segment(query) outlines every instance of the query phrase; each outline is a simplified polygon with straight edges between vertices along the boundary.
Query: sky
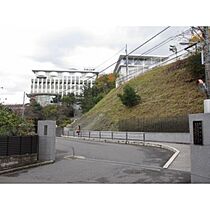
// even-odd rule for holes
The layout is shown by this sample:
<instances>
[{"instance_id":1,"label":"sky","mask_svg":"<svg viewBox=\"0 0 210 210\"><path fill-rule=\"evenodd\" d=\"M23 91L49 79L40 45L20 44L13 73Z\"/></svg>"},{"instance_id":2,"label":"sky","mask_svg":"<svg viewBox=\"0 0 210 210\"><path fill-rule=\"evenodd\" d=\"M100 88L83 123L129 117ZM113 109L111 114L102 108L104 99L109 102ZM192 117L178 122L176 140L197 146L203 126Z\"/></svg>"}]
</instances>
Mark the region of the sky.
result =
<instances>
[{"instance_id":1,"label":"sky","mask_svg":"<svg viewBox=\"0 0 210 210\"><path fill-rule=\"evenodd\" d=\"M125 45L127 44L129 52L166 27L166 25L161 26L157 25L153 26L141 25L142 21L138 24L133 21L127 22L126 21L118 22L120 17L115 15L116 9L110 9L106 2L99 3L98 1L83 1L79 0L72 6L71 1L60 0L60 1L18 0L20 1L7 0L0 3L0 75L0 103L9 104L18 104L23 103L23 92L30 93L30 82L33 77L32 69L57 70L72 68L72 67L80 69L89 68L96 68L96 71L100 71L116 61L120 54L125 54ZM175 35L181 32L187 28L186 24L185 26L176 26L172 27L135 53L141 53L168 37ZM169 55L169 45L165 46L151 54L163 55ZM104 8L102 15L100 10L90 10L86 9L91 3L95 6ZM109 73L113 71L114 66L106 71L103 73ZM125 11L121 5L122 14ZM100 19L101 16L106 17Z\"/></svg>"}]
</instances>

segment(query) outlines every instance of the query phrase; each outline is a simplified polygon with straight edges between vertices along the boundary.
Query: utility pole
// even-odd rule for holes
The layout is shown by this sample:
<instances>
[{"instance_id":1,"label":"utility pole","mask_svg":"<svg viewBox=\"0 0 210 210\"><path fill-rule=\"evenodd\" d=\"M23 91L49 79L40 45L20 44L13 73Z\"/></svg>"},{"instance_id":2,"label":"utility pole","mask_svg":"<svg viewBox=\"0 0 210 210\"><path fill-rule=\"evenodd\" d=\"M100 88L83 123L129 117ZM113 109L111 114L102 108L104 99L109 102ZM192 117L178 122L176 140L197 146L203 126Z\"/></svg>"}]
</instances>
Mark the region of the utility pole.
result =
<instances>
[{"instance_id":1,"label":"utility pole","mask_svg":"<svg viewBox=\"0 0 210 210\"><path fill-rule=\"evenodd\" d=\"M209 30L208 32L209 27L208 26L204 26L203 28L204 32L205 44L204 48L205 58L205 81L207 88L207 98L210 99L210 49L209 34Z\"/></svg>"},{"instance_id":2,"label":"utility pole","mask_svg":"<svg viewBox=\"0 0 210 210\"><path fill-rule=\"evenodd\" d=\"M24 118L25 106L25 91L23 95L23 99L22 112L22 118Z\"/></svg>"},{"instance_id":3,"label":"utility pole","mask_svg":"<svg viewBox=\"0 0 210 210\"><path fill-rule=\"evenodd\" d=\"M128 56L127 47L127 43L126 45L125 51L126 55L126 76L128 76Z\"/></svg>"}]
</instances>

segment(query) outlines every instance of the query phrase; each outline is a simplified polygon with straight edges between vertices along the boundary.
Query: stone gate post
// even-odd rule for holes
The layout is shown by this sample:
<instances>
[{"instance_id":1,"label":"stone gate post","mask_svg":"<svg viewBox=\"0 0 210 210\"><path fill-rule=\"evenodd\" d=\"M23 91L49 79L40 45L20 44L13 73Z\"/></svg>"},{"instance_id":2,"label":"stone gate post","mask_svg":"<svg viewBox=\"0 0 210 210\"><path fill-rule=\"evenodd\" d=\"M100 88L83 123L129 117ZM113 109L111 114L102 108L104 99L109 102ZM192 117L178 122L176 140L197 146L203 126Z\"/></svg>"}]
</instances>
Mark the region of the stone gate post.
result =
<instances>
[{"instance_id":1,"label":"stone gate post","mask_svg":"<svg viewBox=\"0 0 210 210\"><path fill-rule=\"evenodd\" d=\"M38 121L38 127L39 145L39 160L43 161L47 161L51 160L55 161L55 155L56 151L55 147L56 133L56 121L48 120L40 120L42 121Z\"/></svg>"}]
</instances>

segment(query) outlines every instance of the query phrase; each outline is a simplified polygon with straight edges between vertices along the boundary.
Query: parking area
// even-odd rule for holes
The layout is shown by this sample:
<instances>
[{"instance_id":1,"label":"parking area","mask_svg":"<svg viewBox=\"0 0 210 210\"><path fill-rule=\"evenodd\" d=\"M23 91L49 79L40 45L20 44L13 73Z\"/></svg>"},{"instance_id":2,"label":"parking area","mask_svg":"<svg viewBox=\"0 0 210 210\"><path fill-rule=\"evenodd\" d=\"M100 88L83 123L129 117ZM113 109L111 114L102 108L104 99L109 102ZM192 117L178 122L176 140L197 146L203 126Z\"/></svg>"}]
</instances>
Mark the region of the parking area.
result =
<instances>
[{"instance_id":1,"label":"parking area","mask_svg":"<svg viewBox=\"0 0 210 210\"><path fill-rule=\"evenodd\" d=\"M77 140L69 138L57 138L56 143L56 160L54 164L47 165L20 171L2 175L0 177L0 182L3 183L190 183L190 172L188 171L168 169L162 169L163 166L173 154L173 152L162 148L139 146L135 145L119 144L108 143L92 141L86 141L78 139Z\"/></svg>"}]
</instances>

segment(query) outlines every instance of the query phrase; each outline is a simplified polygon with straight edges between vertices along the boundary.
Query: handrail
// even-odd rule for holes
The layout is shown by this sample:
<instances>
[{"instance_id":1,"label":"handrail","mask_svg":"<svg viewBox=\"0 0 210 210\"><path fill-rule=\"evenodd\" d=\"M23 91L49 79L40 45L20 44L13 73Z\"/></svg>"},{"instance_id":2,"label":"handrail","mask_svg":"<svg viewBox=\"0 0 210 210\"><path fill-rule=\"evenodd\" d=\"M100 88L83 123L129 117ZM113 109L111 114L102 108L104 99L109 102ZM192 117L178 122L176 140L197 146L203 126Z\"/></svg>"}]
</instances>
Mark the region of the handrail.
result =
<instances>
[{"instance_id":1,"label":"handrail","mask_svg":"<svg viewBox=\"0 0 210 210\"><path fill-rule=\"evenodd\" d=\"M122 140L141 140L145 142L145 132L130 132L112 131L97 131L81 130L79 134L74 131L66 131L68 132L63 134L66 136L72 136L77 137L75 136L81 137L94 138L105 139Z\"/></svg>"}]
</instances>

